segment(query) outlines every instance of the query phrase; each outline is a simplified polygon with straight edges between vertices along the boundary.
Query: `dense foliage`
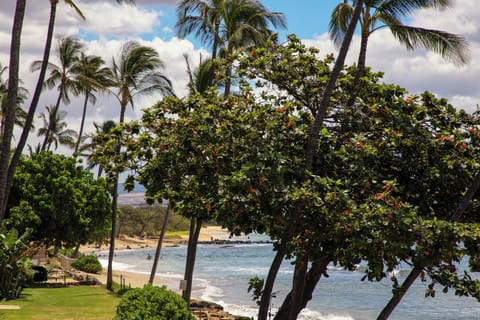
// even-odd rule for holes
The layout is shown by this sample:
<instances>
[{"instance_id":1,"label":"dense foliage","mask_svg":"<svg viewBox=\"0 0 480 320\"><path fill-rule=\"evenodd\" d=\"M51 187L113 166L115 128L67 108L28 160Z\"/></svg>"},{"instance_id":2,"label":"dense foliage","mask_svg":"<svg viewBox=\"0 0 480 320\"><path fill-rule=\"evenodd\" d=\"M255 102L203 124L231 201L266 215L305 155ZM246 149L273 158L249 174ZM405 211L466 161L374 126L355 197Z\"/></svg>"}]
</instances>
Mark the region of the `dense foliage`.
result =
<instances>
[{"instance_id":1,"label":"dense foliage","mask_svg":"<svg viewBox=\"0 0 480 320\"><path fill-rule=\"evenodd\" d=\"M144 112L143 121L130 123L123 128L125 154L114 159L113 164L122 167L129 166L138 172L138 180L145 185L149 196L159 199L168 198L179 213L204 219L213 218L233 232L267 232L276 242L277 258L292 258L295 264L294 287L302 309L308 302L319 279L327 273L327 265L332 262L350 270L363 260L367 262L365 279L382 280L402 261L422 270L424 279L431 278L428 294L433 295L436 283L454 289L456 294L478 296L478 282L456 269L456 263L468 255L472 266L478 265L478 200L474 200L466 214L455 221L450 219L478 169L479 141L477 117L458 111L445 100L428 93L413 96L400 87L379 83L381 74L366 73L355 106L346 108L355 68L346 68L340 78L318 140L311 170L305 170L306 152L309 136L324 86L330 73L331 57L319 61L317 50L306 48L293 36L287 45L257 49L240 61L238 73L248 79L256 79L259 87L269 89L257 95L250 90L247 82L242 82L241 92L236 96L223 97L212 91L182 99L168 98ZM281 319L290 308L289 294L276 318ZM397 278L392 277L393 288L398 288Z\"/></svg>"},{"instance_id":2,"label":"dense foliage","mask_svg":"<svg viewBox=\"0 0 480 320\"><path fill-rule=\"evenodd\" d=\"M28 232L20 236L17 230L12 229L5 234L0 234L0 300L5 299L11 299L18 298L27 280L34 276L30 266L30 262L29 258L34 252L34 248L33 248L27 244Z\"/></svg>"},{"instance_id":3,"label":"dense foliage","mask_svg":"<svg viewBox=\"0 0 480 320\"><path fill-rule=\"evenodd\" d=\"M152 206L141 206L137 207L127 206L120 206L119 208L118 229L117 230L118 234L126 234L130 236L157 236L162 227L164 220L166 211L166 207L158 205L154 205ZM184 231L189 229L189 220L176 213L174 213L169 216L167 227L167 231Z\"/></svg>"},{"instance_id":4,"label":"dense foliage","mask_svg":"<svg viewBox=\"0 0 480 320\"><path fill-rule=\"evenodd\" d=\"M49 245L72 247L82 243L104 240L108 232L110 201L105 181L101 179L94 179L90 172L77 165L74 158L68 158L62 155L56 155L50 152L42 152L22 159L16 172L13 189L9 201L7 216L5 225L10 228L14 227L21 231L28 228L32 229L31 239Z\"/></svg>"},{"instance_id":5,"label":"dense foliage","mask_svg":"<svg viewBox=\"0 0 480 320\"><path fill-rule=\"evenodd\" d=\"M127 291L120 302L117 307L117 314L114 320L195 320L191 314L185 301L177 294L163 287L159 287L147 285L142 288L138 288Z\"/></svg>"},{"instance_id":6,"label":"dense foliage","mask_svg":"<svg viewBox=\"0 0 480 320\"><path fill-rule=\"evenodd\" d=\"M98 259L95 255L86 255L81 257L77 260L72 263L72 267L78 270L90 273L98 273L102 270L102 266Z\"/></svg>"}]
</instances>

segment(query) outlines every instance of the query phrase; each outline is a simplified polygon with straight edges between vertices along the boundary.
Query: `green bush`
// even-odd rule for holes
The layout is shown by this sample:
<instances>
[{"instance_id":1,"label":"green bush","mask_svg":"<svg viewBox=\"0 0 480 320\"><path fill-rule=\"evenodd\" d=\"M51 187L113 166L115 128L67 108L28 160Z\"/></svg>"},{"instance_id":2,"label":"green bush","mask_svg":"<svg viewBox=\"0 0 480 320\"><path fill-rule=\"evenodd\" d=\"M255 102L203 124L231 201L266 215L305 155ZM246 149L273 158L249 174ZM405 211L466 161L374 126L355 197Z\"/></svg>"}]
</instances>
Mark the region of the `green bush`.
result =
<instances>
[{"instance_id":1,"label":"green bush","mask_svg":"<svg viewBox=\"0 0 480 320\"><path fill-rule=\"evenodd\" d=\"M83 256L76 261L72 263L72 267L78 270L90 273L97 273L101 271L102 270L102 266L95 255L85 255L87 256Z\"/></svg>"},{"instance_id":2,"label":"green bush","mask_svg":"<svg viewBox=\"0 0 480 320\"><path fill-rule=\"evenodd\" d=\"M149 285L145 285L142 289L138 288L130 290L125 294L117 307L117 313L114 320L193 320L195 319L188 309L186 302L180 296L174 292L169 290L165 287L158 287Z\"/></svg>"}]
</instances>

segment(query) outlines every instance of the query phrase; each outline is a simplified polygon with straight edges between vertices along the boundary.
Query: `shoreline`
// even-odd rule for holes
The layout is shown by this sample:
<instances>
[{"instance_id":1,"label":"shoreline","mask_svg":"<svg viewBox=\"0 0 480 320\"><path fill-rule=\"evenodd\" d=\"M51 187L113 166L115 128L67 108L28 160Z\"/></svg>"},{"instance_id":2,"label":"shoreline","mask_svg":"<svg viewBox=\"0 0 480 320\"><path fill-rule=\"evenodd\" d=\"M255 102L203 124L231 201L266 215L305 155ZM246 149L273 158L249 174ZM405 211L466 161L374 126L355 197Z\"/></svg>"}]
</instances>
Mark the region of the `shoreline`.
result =
<instances>
[{"instance_id":1,"label":"shoreline","mask_svg":"<svg viewBox=\"0 0 480 320\"><path fill-rule=\"evenodd\" d=\"M157 248L158 239L154 238L148 238L142 239L134 237L129 237L125 235L120 235L115 242L115 251L147 249ZM138 272L115 269L115 264L113 267L113 281L121 284L120 279L124 279L126 285L135 288L141 288L149 282L150 274ZM228 239L230 235L228 231L219 226L206 226L201 229L199 241L203 243L217 241L224 241ZM157 274L152 285L161 286L165 285L168 288L178 293L181 292L179 285L181 279ZM170 247L188 244L188 235L181 235L183 236L166 237L163 242L162 247ZM109 246L105 245L98 247L91 245L86 245L81 247L80 252L87 254L97 254L109 250ZM100 274L91 274L91 276L96 278L104 285L107 281L107 269L104 267ZM102 253L102 258L106 257Z\"/></svg>"}]
</instances>

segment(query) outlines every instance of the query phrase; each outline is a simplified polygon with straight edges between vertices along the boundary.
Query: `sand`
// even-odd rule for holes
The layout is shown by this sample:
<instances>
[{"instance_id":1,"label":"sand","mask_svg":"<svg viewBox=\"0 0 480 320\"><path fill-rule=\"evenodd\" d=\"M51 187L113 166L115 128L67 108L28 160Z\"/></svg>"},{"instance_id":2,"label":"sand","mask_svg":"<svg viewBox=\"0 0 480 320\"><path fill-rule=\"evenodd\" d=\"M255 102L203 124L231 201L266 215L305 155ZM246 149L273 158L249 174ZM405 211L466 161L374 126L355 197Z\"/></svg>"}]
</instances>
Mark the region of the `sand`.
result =
<instances>
[{"instance_id":1,"label":"sand","mask_svg":"<svg viewBox=\"0 0 480 320\"><path fill-rule=\"evenodd\" d=\"M158 239L146 239L134 238L122 235L115 242L115 246L116 250L128 249L156 248ZM119 283L120 283L121 278L125 279L125 284L134 288L141 287L148 283L150 275L125 271L113 270L113 281ZM206 227L202 227L201 232L199 237L199 241L209 241L217 239L227 239L229 235L229 232L219 226L208 226ZM154 285L165 285L171 289L179 291L178 285L178 281L170 278L162 278L161 276L157 276L154 280ZM164 239L164 246L169 246L183 244L188 241L188 236L182 236L174 239L170 238ZM108 246L97 247L91 246L82 246L81 251L86 254L103 250L108 250ZM105 284L107 281L107 271L105 268L101 273L92 275L93 277L97 278L100 282Z\"/></svg>"}]
</instances>

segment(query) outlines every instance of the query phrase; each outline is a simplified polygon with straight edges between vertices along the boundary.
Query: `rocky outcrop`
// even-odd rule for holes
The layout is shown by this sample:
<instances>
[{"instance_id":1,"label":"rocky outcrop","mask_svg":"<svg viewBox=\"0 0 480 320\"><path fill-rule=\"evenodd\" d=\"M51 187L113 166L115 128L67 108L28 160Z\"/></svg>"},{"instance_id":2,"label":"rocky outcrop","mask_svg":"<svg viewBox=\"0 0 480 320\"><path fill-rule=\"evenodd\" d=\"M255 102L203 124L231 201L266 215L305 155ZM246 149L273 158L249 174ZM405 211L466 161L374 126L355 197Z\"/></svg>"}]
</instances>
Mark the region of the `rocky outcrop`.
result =
<instances>
[{"instance_id":1,"label":"rocky outcrop","mask_svg":"<svg viewBox=\"0 0 480 320\"><path fill-rule=\"evenodd\" d=\"M251 320L251 318L243 316L238 316L230 314L224 311L223 307L221 305L211 302L206 301L192 300L190 303L190 309L193 315L199 320Z\"/></svg>"}]
</instances>

